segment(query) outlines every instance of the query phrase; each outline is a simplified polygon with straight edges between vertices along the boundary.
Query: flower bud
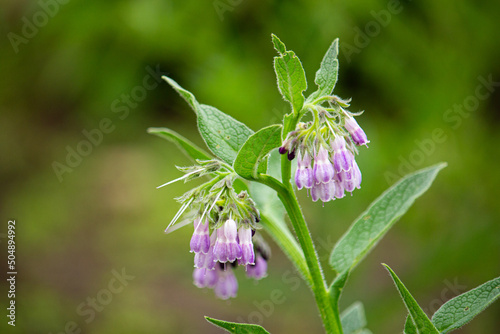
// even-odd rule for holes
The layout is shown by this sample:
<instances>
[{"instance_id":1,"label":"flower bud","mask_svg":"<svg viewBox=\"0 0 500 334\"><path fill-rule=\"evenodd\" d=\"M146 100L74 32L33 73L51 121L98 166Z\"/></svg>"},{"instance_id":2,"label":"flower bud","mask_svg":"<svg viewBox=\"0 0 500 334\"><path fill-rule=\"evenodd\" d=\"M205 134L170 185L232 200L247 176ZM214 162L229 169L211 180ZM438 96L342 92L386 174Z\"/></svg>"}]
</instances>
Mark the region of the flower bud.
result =
<instances>
[{"instance_id":1,"label":"flower bud","mask_svg":"<svg viewBox=\"0 0 500 334\"><path fill-rule=\"evenodd\" d=\"M355 144L359 146L362 145L367 145L369 142L365 133L362 128L358 125L357 121L352 117L351 116L347 116L345 120L345 127L348 132L349 132Z\"/></svg>"}]
</instances>

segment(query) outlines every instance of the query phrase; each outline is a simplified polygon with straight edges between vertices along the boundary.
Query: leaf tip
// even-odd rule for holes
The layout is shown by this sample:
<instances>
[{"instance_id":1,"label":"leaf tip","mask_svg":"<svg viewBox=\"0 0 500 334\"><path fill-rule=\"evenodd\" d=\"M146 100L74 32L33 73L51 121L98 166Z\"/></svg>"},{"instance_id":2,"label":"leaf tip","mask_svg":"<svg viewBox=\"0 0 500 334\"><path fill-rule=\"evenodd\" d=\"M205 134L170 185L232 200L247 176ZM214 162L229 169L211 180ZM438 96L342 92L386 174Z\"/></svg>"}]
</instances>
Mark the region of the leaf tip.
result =
<instances>
[{"instance_id":1,"label":"leaf tip","mask_svg":"<svg viewBox=\"0 0 500 334\"><path fill-rule=\"evenodd\" d=\"M272 40L274 47L279 54L282 55L286 52L286 47L284 43L274 34L271 34Z\"/></svg>"}]
</instances>

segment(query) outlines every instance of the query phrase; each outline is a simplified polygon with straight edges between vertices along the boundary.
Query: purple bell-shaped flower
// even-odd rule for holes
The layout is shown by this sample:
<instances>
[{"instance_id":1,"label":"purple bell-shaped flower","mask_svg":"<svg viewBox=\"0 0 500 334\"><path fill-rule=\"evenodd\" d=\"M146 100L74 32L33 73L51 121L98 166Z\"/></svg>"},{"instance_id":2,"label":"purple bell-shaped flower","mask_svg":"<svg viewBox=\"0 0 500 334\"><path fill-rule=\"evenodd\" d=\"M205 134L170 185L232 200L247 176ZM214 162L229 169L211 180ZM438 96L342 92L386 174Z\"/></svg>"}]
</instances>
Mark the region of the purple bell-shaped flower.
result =
<instances>
[{"instance_id":1,"label":"purple bell-shaped flower","mask_svg":"<svg viewBox=\"0 0 500 334\"><path fill-rule=\"evenodd\" d=\"M206 254L209 250L210 245L209 228L209 224L207 219L202 223L198 218L194 220L194 225L195 229L192 237L190 243L191 252L197 253L202 252Z\"/></svg>"},{"instance_id":2,"label":"purple bell-shaped flower","mask_svg":"<svg viewBox=\"0 0 500 334\"><path fill-rule=\"evenodd\" d=\"M238 231L238 237L242 255L240 259L238 260L238 264L243 265L253 265L255 262L255 257L253 244L252 239L252 229L248 227L241 226Z\"/></svg>"},{"instance_id":3,"label":"purple bell-shaped flower","mask_svg":"<svg viewBox=\"0 0 500 334\"><path fill-rule=\"evenodd\" d=\"M299 151L298 156L298 167L296 171L295 178L295 182L299 190L304 187L308 189L312 188L313 184L313 171L311 167L311 158L306 151L303 157Z\"/></svg>"},{"instance_id":4,"label":"purple bell-shaped flower","mask_svg":"<svg viewBox=\"0 0 500 334\"><path fill-rule=\"evenodd\" d=\"M317 183L327 183L333 178L334 174L334 168L332 164L329 159L328 151L322 146L321 146L318 151L314 159L314 164L313 171L314 181Z\"/></svg>"}]
</instances>

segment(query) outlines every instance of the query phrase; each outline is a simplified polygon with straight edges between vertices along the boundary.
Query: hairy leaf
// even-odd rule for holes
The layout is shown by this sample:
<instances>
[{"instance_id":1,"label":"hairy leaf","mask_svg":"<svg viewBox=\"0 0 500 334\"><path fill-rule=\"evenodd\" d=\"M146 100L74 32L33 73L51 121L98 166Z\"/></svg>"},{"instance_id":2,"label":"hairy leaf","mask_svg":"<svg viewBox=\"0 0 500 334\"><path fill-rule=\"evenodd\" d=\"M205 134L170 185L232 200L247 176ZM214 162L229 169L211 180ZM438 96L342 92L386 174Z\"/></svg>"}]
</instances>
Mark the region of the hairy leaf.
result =
<instances>
[{"instance_id":1,"label":"hairy leaf","mask_svg":"<svg viewBox=\"0 0 500 334\"><path fill-rule=\"evenodd\" d=\"M385 264L383 264L386 268L390 274L410 314L411 319L415 325L416 333L423 334L439 334L439 331L435 327L431 321L420 307L416 301L398 277L390 267Z\"/></svg>"},{"instance_id":2,"label":"hairy leaf","mask_svg":"<svg viewBox=\"0 0 500 334\"><path fill-rule=\"evenodd\" d=\"M285 45L276 35L272 34L272 40L274 47L279 54L282 55L286 52L286 47Z\"/></svg>"},{"instance_id":3,"label":"hairy leaf","mask_svg":"<svg viewBox=\"0 0 500 334\"><path fill-rule=\"evenodd\" d=\"M406 319L404 331L404 334L418 334L417 329L410 315L408 315Z\"/></svg>"},{"instance_id":4,"label":"hairy leaf","mask_svg":"<svg viewBox=\"0 0 500 334\"><path fill-rule=\"evenodd\" d=\"M277 78L278 88L284 99L290 103L294 112L299 112L302 108L304 101L303 91L307 90L307 83L304 70L300 61L293 51L286 51L281 55L274 58L274 67Z\"/></svg>"},{"instance_id":5,"label":"hairy leaf","mask_svg":"<svg viewBox=\"0 0 500 334\"><path fill-rule=\"evenodd\" d=\"M343 334L365 334L372 333L366 328L366 320L363 306L361 302L355 302L345 310L344 310L340 316L343 330Z\"/></svg>"},{"instance_id":6,"label":"hairy leaf","mask_svg":"<svg viewBox=\"0 0 500 334\"><path fill-rule=\"evenodd\" d=\"M443 333L447 333L453 330L460 328L489 306L493 302L500 297L500 276L483 284L476 288L466 292L450 300L441 306L435 313L432 318L432 321L437 328L439 330Z\"/></svg>"},{"instance_id":7,"label":"hairy leaf","mask_svg":"<svg viewBox=\"0 0 500 334\"><path fill-rule=\"evenodd\" d=\"M198 128L201 135L207 145L212 152L227 163L232 164L242 146L253 132L244 124L238 121L214 107L198 103L193 94L183 88L170 78L163 76L162 78L168 82L188 103L193 109L197 116Z\"/></svg>"},{"instance_id":8,"label":"hairy leaf","mask_svg":"<svg viewBox=\"0 0 500 334\"><path fill-rule=\"evenodd\" d=\"M227 332L235 334L270 334L264 328L258 325L239 323L230 322L214 319L209 317L205 317L206 320L217 326L226 330Z\"/></svg>"},{"instance_id":9,"label":"hairy leaf","mask_svg":"<svg viewBox=\"0 0 500 334\"><path fill-rule=\"evenodd\" d=\"M234 170L242 177L248 179L257 179L259 174L263 174L267 172L267 155L275 148L281 145L281 125L273 125L268 127L264 128L250 136L243 146L241 148L234 162Z\"/></svg>"},{"instance_id":10,"label":"hairy leaf","mask_svg":"<svg viewBox=\"0 0 500 334\"><path fill-rule=\"evenodd\" d=\"M213 158L209 154L186 138L174 131L170 129L166 128L148 128L147 132L158 136L172 142L182 150L186 155L194 160L198 159L201 160L209 160Z\"/></svg>"},{"instance_id":11,"label":"hairy leaf","mask_svg":"<svg viewBox=\"0 0 500 334\"><path fill-rule=\"evenodd\" d=\"M338 75L338 69L339 65L337 57L338 55L338 39L339 38L335 39L326 53L317 72L316 71L315 82L318 87L317 91L313 93L310 99L314 99L329 95L331 94L334 88L337 81Z\"/></svg>"},{"instance_id":12,"label":"hairy leaf","mask_svg":"<svg viewBox=\"0 0 500 334\"><path fill-rule=\"evenodd\" d=\"M385 191L380 197L375 200L365 212L361 214L351 226L344 236L338 241L333 250L330 257L330 265L339 273L338 277L343 277L359 263L387 232L393 225L411 206L415 200L420 196L429 188L439 171L447 165L442 163L418 171L408 175Z\"/></svg>"}]
</instances>

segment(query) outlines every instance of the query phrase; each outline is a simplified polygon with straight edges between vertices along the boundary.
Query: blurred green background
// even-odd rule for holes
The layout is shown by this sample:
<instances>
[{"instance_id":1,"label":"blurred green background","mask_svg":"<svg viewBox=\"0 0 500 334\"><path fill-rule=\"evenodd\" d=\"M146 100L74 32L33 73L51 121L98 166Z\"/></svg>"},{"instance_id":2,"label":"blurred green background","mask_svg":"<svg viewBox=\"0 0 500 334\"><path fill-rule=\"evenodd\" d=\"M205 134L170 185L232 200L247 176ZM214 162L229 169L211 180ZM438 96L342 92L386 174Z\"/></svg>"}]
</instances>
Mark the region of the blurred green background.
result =
<instances>
[{"instance_id":1,"label":"blurred green background","mask_svg":"<svg viewBox=\"0 0 500 334\"><path fill-rule=\"evenodd\" d=\"M215 300L212 291L204 291L192 286L192 256L189 252L190 226L167 236L162 232L179 207L173 199L191 187L180 183L157 191L155 187L180 175L174 166L190 163L171 143L145 133L148 126L168 126L201 145L192 110L167 84L157 82L160 73L167 74L196 95L199 101L216 106L255 129L279 121L288 107L278 94L272 63L271 33L277 34L302 60L311 88L317 67L333 38L340 37L340 74L335 93L344 98L353 97L352 111L366 110L359 121L371 141L369 149L362 148L357 159L363 174L362 189L347 198L324 205L313 203L301 192L301 201L323 261L335 241L371 201L404 173L442 161L450 163L430 189L354 272L343 295L342 309L359 299L365 304L369 327L375 333L401 333L407 312L381 262L391 265L428 314L455 295L500 275L499 138L500 84L485 86L484 81L500 81L500 43L498 38L500 1L445 1L268 1L228 0L192 1L144 0L108 1L2 0L1 11L0 69L2 74L0 97L1 249L5 255L8 218L17 220L17 332L22 333L59 333L63 332L100 333L218 333L222 332L204 321L203 315L233 321L258 321L272 333L323 332L311 294L275 245L267 279L257 282L246 279L240 269L238 298L228 301ZM500 306L498 302L458 333L498 333ZM134 277L116 293L108 293L114 270ZM78 308L90 298L106 300L94 317ZM1 256L1 308L6 312L6 256ZM94 133L102 126L107 132L94 136L95 145L85 147L85 132ZM79 149L87 154L80 159L73 157L66 170L68 150ZM268 304L274 289L282 292L281 304ZM11 330L3 314L0 331ZM325 275L332 277L325 262Z\"/></svg>"}]
</instances>

